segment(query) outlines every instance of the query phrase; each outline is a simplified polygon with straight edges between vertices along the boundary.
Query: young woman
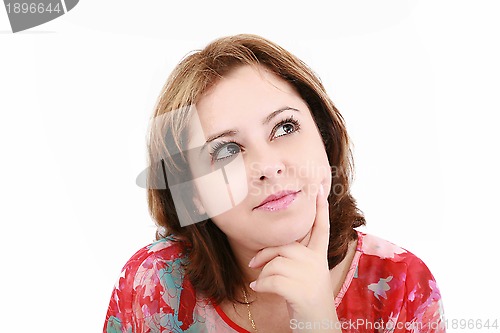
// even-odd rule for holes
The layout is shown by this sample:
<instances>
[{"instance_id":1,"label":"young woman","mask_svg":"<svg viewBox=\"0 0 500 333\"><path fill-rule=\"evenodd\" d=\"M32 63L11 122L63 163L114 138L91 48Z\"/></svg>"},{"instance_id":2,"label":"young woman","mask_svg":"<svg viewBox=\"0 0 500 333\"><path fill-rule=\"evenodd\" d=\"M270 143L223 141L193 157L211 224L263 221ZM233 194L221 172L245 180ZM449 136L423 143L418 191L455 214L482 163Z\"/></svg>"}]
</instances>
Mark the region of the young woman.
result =
<instances>
[{"instance_id":1,"label":"young woman","mask_svg":"<svg viewBox=\"0 0 500 333\"><path fill-rule=\"evenodd\" d=\"M112 294L104 328L104 332L351 332L445 332L440 294L432 275L423 262L411 253L391 243L355 230L366 222L350 193L351 157L348 137L342 117L327 95L320 81L304 63L276 44L255 35L237 35L216 40L200 51L187 56L170 75L158 101L151 126L148 148L151 165L147 178L148 200L151 215L158 225L157 241L140 250L127 262Z\"/></svg>"}]
</instances>

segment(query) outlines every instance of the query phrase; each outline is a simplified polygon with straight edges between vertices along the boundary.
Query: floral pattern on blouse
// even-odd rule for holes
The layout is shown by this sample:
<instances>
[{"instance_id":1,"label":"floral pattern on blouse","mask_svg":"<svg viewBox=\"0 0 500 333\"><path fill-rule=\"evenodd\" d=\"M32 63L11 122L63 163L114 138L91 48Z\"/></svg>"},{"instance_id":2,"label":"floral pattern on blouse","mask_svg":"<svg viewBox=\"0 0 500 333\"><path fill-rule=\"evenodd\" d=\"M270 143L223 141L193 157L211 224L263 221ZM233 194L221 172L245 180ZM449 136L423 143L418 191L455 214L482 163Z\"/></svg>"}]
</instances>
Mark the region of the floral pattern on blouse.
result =
<instances>
[{"instance_id":1,"label":"floral pattern on blouse","mask_svg":"<svg viewBox=\"0 0 500 333\"><path fill-rule=\"evenodd\" d=\"M433 276L425 264L417 257L410 252L382 239L358 231L358 241L355 255L345 280L334 302L342 331L347 333L366 332L407 332L422 333L433 332L440 333L445 332L444 316L440 293ZM181 247L171 235L139 250L125 265L112 293L105 321L103 333L208 332L248 332L230 320L217 304L197 294L184 273L183 266L186 262Z\"/></svg>"}]
</instances>

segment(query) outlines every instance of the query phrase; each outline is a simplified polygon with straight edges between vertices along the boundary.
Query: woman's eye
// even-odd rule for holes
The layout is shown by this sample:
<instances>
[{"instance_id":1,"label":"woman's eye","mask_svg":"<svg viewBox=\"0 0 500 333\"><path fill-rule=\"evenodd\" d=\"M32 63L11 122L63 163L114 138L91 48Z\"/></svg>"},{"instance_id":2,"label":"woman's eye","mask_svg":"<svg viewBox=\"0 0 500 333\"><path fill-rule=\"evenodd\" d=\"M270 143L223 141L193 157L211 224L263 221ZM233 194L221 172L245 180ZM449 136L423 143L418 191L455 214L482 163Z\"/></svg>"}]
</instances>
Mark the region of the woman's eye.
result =
<instances>
[{"instance_id":1,"label":"woman's eye","mask_svg":"<svg viewBox=\"0 0 500 333\"><path fill-rule=\"evenodd\" d=\"M277 131L276 129L274 137L278 137L292 133L298 130L298 125L296 122L288 121L290 122L286 122L277 126Z\"/></svg>"},{"instance_id":2,"label":"woman's eye","mask_svg":"<svg viewBox=\"0 0 500 333\"><path fill-rule=\"evenodd\" d=\"M230 142L226 144L222 144L215 148L212 154L214 160L216 161L224 159L232 156L239 153L240 151L240 147L235 143Z\"/></svg>"}]
</instances>

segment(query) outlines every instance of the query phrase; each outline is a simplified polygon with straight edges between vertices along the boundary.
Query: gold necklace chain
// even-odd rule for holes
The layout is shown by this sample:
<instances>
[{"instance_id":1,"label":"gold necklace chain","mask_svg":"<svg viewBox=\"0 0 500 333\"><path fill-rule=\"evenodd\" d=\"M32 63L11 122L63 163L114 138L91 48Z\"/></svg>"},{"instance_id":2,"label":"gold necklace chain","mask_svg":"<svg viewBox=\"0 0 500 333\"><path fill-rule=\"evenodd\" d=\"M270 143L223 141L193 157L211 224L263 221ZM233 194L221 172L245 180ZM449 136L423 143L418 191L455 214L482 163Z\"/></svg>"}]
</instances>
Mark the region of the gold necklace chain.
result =
<instances>
[{"instance_id":1,"label":"gold necklace chain","mask_svg":"<svg viewBox=\"0 0 500 333\"><path fill-rule=\"evenodd\" d=\"M252 327L255 332L259 332L258 331L257 329L251 313L250 307L250 303L248 301L246 292L244 288L242 288L243 292L244 300L247 306L248 312L248 317Z\"/></svg>"}]
</instances>

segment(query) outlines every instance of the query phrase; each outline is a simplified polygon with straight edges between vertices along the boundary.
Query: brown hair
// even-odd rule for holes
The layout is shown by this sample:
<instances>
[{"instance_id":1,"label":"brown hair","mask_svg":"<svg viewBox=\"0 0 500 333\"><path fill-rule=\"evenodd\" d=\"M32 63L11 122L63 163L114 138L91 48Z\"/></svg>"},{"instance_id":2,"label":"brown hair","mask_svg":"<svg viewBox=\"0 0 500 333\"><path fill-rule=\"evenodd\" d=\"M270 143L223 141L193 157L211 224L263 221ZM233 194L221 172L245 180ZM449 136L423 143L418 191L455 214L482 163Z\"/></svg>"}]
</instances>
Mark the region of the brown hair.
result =
<instances>
[{"instance_id":1,"label":"brown hair","mask_svg":"<svg viewBox=\"0 0 500 333\"><path fill-rule=\"evenodd\" d=\"M149 134L148 152L151 166L161 158L161 166L151 168L148 177L148 203L150 213L160 228L157 234L157 239L170 235L178 241L186 256L185 270L188 278L197 291L219 303L225 300L235 302L244 283L243 278L225 234L208 218L199 223L181 226L180 219L189 218L194 206L186 206L183 211L176 209L168 183L157 187L158 179L165 179L159 175L166 170L173 170L182 175L189 172L183 150L187 138L188 122L193 111L191 106L198 102L202 95L222 77L241 65L261 65L292 85L308 105L322 137L332 171L332 190L329 194L330 234L328 261L330 270L346 257L349 242L357 238L354 228L365 224L365 220L350 192L353 165L350 145L343 118L330 99L319 79L307 65L283 48L259 36L244 34L217 39L200 51L196 51L183 59L172 72L163 88L155 108L153 119L158 119L150 129Z\"/></svg>"}]
</instances>

